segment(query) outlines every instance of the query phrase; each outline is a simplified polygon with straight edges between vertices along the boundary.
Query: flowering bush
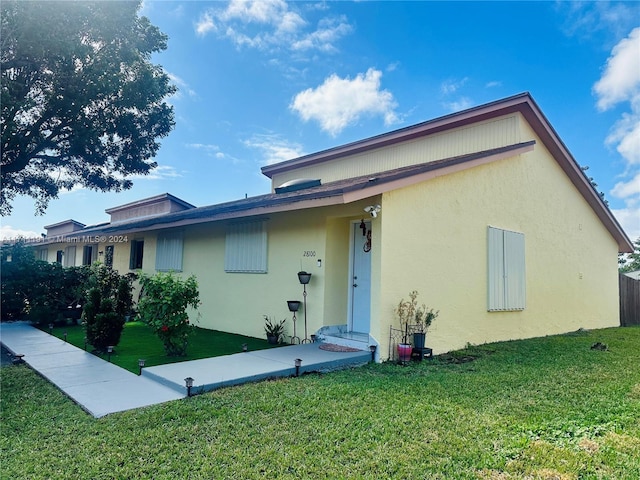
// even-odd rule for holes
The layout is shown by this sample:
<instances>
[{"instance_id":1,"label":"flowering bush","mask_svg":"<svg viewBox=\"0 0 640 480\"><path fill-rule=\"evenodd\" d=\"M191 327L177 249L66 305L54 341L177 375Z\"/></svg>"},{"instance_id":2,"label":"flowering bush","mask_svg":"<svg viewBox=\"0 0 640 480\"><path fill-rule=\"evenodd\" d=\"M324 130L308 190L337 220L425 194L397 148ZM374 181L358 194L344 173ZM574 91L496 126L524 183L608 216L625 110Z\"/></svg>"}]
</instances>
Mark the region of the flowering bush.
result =
<instances>
[{"instance_id":1,"label":"flowering bush","mask_svg":"<svg viewBox=\"0 0 640 480\"><path fill-rule=\"evenodd\" d=\"M181 278L171 273L158 273L153 276L142 275L140 279L141 294L138 306L139 318L150 326L162 341L167 355L172 356L185 356L189 338L192 326L189 322L187 307L197 308L200 304L198 287L196 279L193 275L185 279Z\"/></svg>"}]
</instances>

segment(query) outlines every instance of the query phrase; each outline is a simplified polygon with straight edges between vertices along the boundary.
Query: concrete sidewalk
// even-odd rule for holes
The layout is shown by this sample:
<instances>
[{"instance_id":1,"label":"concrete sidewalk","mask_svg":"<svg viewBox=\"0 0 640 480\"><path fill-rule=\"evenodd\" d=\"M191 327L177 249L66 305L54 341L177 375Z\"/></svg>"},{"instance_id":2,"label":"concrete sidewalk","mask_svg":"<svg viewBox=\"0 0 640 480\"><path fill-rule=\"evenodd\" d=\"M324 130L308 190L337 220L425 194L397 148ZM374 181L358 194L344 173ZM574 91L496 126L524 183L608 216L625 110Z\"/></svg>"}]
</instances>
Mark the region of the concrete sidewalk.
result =
<instances>
[{"instance_id":1,"label":"concrete sidewalk","mask_svg":"<svg viewBox=\"0 0 640 480\"><path fill-rule=\"evenodd\" d=\"M303 360L299 374L312 371L325 371L365 364L372 358L368 351L346 352L333 352L320 349L320 344L297 345L144 368L141 377L44 332L24 322L10 323L0 323L0 342L14 354L23 354L26 363L61 390L90 414L97 418L108 414L161 403L186 397L185 377L194 377L193 393L199 393L223 387L275 377L286 377L296 374L294 362L296 358Z\"/></svg>"},{"instance_id":2,"label":"concrete sidewalk","mask_svg":"<svg viewBox=\"0 0 640 480\"><path fill-rule=\"evenodd\" d=\"M85 410L96 418L112 413L152 405L182 398L186 396L173 389L149 379L134 374L38 329L24 322L0 323L0 342L14 354L24 354L24 361L31 367L56 386Z\"/></svg>"}]
</instances>

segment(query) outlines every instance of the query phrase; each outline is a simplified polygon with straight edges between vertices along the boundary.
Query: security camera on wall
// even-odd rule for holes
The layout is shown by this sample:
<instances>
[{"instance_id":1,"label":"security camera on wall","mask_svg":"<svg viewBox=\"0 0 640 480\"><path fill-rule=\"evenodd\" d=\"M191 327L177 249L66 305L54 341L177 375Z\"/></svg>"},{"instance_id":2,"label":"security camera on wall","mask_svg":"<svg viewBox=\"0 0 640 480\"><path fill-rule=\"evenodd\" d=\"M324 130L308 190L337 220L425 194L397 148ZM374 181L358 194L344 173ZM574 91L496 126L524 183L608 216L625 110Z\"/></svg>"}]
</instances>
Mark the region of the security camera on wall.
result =
<instances>
[{"instance_id":1,"label":"security camera on wall","mask_svg":"<svg viewBox=\"0 0 640 480\"><path fill-rule=\"evenodd\" d=\"M370 214L372 218L376 218L381 209L381 205L372 205L364 208L365 212Z\"/></svg>"}]
</instances>

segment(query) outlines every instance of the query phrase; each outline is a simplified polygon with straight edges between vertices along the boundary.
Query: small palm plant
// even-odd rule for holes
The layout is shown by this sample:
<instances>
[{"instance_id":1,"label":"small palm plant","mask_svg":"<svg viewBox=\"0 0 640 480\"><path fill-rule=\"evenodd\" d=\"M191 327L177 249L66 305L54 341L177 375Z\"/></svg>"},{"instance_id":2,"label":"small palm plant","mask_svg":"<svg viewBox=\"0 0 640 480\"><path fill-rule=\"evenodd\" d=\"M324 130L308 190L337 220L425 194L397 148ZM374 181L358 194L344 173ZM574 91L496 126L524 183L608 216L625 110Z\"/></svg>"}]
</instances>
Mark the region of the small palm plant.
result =
<instances>
[{"instance_id":1,"label":"small palm plant","mask_svg":"<svg viewBox=\"0 0 640 480\"><path fill-rule=\"evenodd\" d=\"M265 324L265 332L270 343L276 344L279 343L284 334L284 326L286 319L281 320L283 321L278 322L274 320L270 317L264 314Z\"/></svg>"}]
</instances>

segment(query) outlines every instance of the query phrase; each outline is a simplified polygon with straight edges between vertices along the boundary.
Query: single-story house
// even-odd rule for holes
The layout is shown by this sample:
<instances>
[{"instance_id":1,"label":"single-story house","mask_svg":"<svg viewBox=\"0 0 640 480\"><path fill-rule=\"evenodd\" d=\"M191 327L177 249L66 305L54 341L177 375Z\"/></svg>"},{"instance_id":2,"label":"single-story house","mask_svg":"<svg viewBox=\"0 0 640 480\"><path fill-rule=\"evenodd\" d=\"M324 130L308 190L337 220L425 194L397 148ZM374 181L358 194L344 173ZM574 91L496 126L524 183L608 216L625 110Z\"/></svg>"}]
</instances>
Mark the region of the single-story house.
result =
<instances>
[{"instance_id":1,"label":"single-story house","mask_svg":"<svg viewBox=\"0 0 640 480\"><path fill-rule=\"evenodd\" d=\"M262 338L265 315L287 320L287 334L293 335L292 315L287 300L307 301L297 314L297 336L324 335L353 341L362 346L377 345L380 360L393 356L390 328L399 328L393 308L414 289L419 292L418 300L441 312L427 334L427 345L438 353L474 344L619 325L617 252L632 252L631 242L529 93L524 93L425 122L262 168L262 173L272 180L272 193L199 208L167 193L106 210L111 221L89 227L73 220L47 226L47 239L38 246L40 258L75 266L103 260L122 272L173 271L196 275L202 297L198 326ZM308 285L301 285L296 274L302 270L312 274Z\"/></svg>"}]
</instances>

